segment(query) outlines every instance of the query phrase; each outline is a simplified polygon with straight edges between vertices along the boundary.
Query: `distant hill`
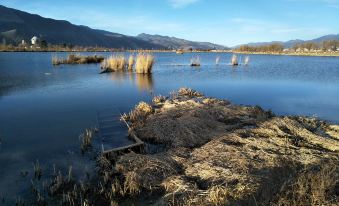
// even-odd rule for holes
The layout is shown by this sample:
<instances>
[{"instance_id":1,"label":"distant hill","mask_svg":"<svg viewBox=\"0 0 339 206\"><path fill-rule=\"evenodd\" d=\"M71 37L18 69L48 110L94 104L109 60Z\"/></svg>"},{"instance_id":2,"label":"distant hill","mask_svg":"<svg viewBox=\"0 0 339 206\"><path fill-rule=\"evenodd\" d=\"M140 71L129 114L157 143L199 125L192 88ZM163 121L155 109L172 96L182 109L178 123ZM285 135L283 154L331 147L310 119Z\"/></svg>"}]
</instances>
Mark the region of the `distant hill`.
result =
<instances>
[{"instance_id":1,"label":"distant hill","mask_svg":"<svg viewBox=\"0 0 339 206\"><path fill-rule=\"evenodd\" d=\"M189 41L184 39L180 39L175 37L164 36L158 35L152 35L143 33L137 36L139 39L150 42L155 44L160 45L166 48L175 49L190 49L188 48L197 49L201 49L205 50L214 49L227 49L227 47L207 42L199 42Z\"/></svg>"},{"instance_id":2,"label":"distant hill","mask_svg":"<svg viewBox=\"0 0 339 206\"><path fill-rule=\"evenodd\" d=\"M184 48L215 49L224 48L226 47L205 42L196 42L170 37L155 35L142 34L136 37L106 31L102 30L92 29L86 26L72 24L68 21L45 18L38 15L25 12L5 7L0 5L0 43L4 41L7 43L17 44L23 40L29 41L34 35L45 40L49 43L56 44L63 44L63 43L81 46L96 46L112 48L139 49L145 49Z\"/></svg>"},{"instance_id":3,"label":"distant hill","mask_svg":"<svg viewBox=\"0 0 339 206\"><path fill-rule=\"evenodd\" d=\"M9 43L17 43L24 39L27 41L35 35L45 40L50 43L55 44L65 43L82 46L98 46L118 48L163 48L159 45L157 45L141 40L141 39L124 35L101 30L92 29L88 27L71 24L70 22L62 20L57 20L41 17L41 16L5 7L0 5L0 38L5 40Z\"/></svg>"},{"instance_id":4,"label":"distant hill","mask_svg":"<svg viewBox=\"0 0 339 206\"><path fill-rule=\"evenodd\" d=\"M315 39L307 40L301 40L299 39L287 41L286 42L280 41L263 42L249 43L244 45L255 46L262 46L271 44L276 43L282 44L285 48L289 48L293 47L293 45L301 43L310 42L320 43L327 40L339 40L339 34L330 34L332 35L328 35L320 37ZM240 46L242 45L237 45L239 46L235 46L234 49Z\"/></svg>"}]
</instances>

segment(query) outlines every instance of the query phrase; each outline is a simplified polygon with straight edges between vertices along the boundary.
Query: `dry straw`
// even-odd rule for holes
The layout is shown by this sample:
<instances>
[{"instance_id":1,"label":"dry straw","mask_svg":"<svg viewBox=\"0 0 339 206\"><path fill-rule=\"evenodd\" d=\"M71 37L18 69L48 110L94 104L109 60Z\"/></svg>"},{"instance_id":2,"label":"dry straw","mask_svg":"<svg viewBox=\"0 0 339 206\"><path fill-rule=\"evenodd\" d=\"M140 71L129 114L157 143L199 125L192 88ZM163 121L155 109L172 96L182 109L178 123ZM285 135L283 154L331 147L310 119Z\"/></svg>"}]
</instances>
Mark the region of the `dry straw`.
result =
<instances>
[{"instance_id":1,"label":"dry straw","mask_svg":"<svg viewBox=\"0 0 339 206\"><path fill-rule=\"evenodd\" d=\"M135 67L136 71L136 73L145 74L152 73L152 68L154 64L155 59L153 55L152 54L144 53L140 53L137 55Z\"/></svg>"}]
</instances>

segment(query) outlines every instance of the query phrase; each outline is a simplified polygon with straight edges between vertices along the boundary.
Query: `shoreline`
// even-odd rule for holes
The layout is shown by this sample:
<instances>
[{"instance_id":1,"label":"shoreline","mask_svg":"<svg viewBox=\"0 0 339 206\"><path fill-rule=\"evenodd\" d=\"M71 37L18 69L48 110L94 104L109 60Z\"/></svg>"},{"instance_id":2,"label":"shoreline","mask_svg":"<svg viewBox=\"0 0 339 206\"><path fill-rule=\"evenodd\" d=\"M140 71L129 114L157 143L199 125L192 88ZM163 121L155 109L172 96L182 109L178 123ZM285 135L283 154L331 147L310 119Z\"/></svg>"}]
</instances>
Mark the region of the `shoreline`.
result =
<instances>
[{"instance_id":1,"label":"shoreline","mask_svg":"<svg viewBox=\"0 0 339 206\"><path fill-rule=\"evenodd\" d=\"M301 56L318 57L339 57L339 52L334 52L316 53L303 53L295 52L291 53L283 52L279 53L281 52L273 53L275 52L241 52L233 51L233 53L237 54L254 55L267 55L284 56Z\"/></svg>"},{"instance_id":2,"label":"shoreline","mask_svg":"<svg viewBox=\"0 0 339 206\"><path fill-rule=\"evenodd\" d=\"M285 56L293 56L314 57L339 57L339 52L335 52L315 53L302 53L296 52L290 53L276 52L241 52L230 50L208 51L192 50L194 51L188 51L183 53L230 53L246 55L264 55ZM174 53L177 51L173 50L116 50L112 49L108 50L104 49L101 49L97 50L0 50L0 53L10 53L14 52L23 53L27 52L34 53L58 53L56 52L65 53L90 52L92 53L97 52L103 52L107 53L118 52L129 52L134 53L138 52L153 53Z\"/></svg>"}]
</instances>

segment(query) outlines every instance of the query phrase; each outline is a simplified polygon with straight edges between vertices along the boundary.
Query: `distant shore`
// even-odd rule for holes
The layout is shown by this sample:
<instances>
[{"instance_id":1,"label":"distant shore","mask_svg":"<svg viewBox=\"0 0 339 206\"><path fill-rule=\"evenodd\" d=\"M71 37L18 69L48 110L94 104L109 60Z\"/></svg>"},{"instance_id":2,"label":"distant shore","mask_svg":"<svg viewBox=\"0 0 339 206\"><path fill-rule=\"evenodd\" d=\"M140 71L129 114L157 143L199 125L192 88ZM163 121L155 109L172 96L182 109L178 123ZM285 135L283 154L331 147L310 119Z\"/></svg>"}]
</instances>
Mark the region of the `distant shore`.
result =
<instances>
[{"instance_id":1,"label":"distant shore","mask_svg":"<svg viewBox=\"0 0 339 206\"><path fill-rule=\"evenodd\" d=\"M328 57L338 57L339 55L339 51L335 52L243 52L233 51L233 53L239 54L243 54L260 55L278 55L295 56L311 56Z\"/></svg>"},{"instance_id":2,"label":"distant shore","mask_svg":"<svg viewBox=\"0 0 339 206\"><path fill-rule=\"evenodd\" d=\"M13 47L11 48L0 48L0 52L144 52L148 53L155 52L175 52L178 50L169 50L149 49L122 49L100 48L91 48L93 47L85 48L54 48L56 47L50 48L25 48ZM230 50L193 50L191 51L185 51L182 53L201 53L205 52L210 53L231 53L249 55L275 55L296 56L308 56L331 57L339 57L339 51L333 52L249 52Z\"/></svg>"}]
</instances>

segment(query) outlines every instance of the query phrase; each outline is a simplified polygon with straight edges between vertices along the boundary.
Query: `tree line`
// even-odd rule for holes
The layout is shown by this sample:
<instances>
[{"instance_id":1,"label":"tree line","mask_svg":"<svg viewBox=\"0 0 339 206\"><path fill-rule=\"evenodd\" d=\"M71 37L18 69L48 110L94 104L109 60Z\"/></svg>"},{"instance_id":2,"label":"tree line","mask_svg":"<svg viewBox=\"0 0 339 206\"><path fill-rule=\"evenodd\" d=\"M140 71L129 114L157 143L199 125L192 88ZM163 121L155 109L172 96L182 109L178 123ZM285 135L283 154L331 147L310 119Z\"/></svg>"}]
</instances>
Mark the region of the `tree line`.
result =
<instances>
[{"instance_id":1,"label":"tree line","mask_svg":"<svg viewBox=\"0 0 339 206\"><path fill-rule=\"evenodd\" d=\"M292 51L296 51L300 50L305 51L305 50L309 51L313 50L332 51L337 51L339 47L339 41L337 40L327 40L320 43L312 42L307 42L295 44L290 48ZM284 48L283 44L277 43L271 43L273 44L257 46L243 45L236 49L236 51L243 52L269 52L278 53L284 51L285 48Z\"/></svg>"},{"instance_id":2,"label":"tree line","mask_svg":"<svg viewBox=\"0 0 339 206\"><path fill-rule=\"evenodd\" d=\"M337 50L339 47L339 41L337 40L328 40L320 43L312 42L308 42L297 44L296 44L291 48L295 51L297 51L299 49L305 50L305 49L309 51L314 50L332 51L337 51Z\"/></svg>"}]
</instances>

